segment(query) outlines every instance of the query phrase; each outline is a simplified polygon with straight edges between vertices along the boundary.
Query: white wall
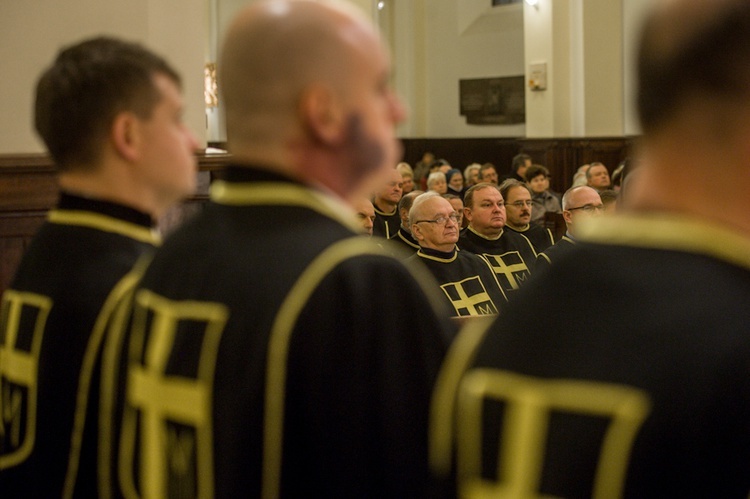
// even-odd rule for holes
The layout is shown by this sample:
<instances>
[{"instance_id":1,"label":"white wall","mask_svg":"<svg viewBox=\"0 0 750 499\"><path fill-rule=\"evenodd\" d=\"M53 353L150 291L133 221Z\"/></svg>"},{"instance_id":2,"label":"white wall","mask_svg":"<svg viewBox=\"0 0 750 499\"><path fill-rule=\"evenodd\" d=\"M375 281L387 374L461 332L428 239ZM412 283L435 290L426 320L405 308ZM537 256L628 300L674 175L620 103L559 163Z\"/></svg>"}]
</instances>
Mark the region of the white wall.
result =
<instances>
[{"instance_id":1,"label":"white wall","mask_svg":"<svg viewBox=\"0 0 750 499\"><path fill-rule=\"evenodd\" d=\"M131 0L127 2L107 2L99 0L52 0L12 1L2 0L0 7L0 100L0 153L42 152L45 148L33 132L32 113L34 88L39 75L51 62L61 47L91 36L103 34L118 36L143 43L166 57L183 76L187 106L186 121L199 137L204 137L205 118L203 107L203 69L204 45L207 35L205 0Z\"/></svg>"},{"instance_id":2,"label":"white wall","mask_svg":"<svg viewBox=\"0 0 750 499\"><path fill-rule=\"evenodd\" d=\"M385 0L385 9L376 15L376 0L350 0L379 20L393 50L395 85L410 110L409 120L399 129L402 137L581 136L603 134L638 134L638 127L633 105L633 55L642 17L654 0L541 0L540 5L558 5L547 25L530 26L522 11L530 6L489 7L490 0ZM0 153L43 152L43 147L33 132L32 115L33 88L40 72L49 64L61 46L98 34L108 34L138 40L166 56L184 76L187 107L186 120L199 137L204 137L206 121L202 93L202 67L205 60L215 60L216 47L227 23L248 0L132 0L126 3L97 0L47 0L21 1L0 0L0 126ZM548 92L527 95L527 126L468 126L459 112L459 79L526 75L528 63L537 57L549 59L549 77L559 80ZM606 39L612 37L612 45L598 52L585 39ZM213 37L209 36L211 1L216 5ZM623 55L610 58L614 46ZM591 96L591 87L600 84L600 90ZM607 31L596 30L599 25L607 26Z\"/></svg>"},{"instance_id":3,"label":"white wall","mask_svg":"<svg viewBox=\"0 0 750 499\"><path fill-rule=\"evenodd\" d=\"M467 137L522 136L525 132L524 125L498 126L486 126L468 125L460 114L459 79L515 76L524 75L523 42L523 21L521 5L491 8L489 0L428 0L408 11L396 11L406 18L401 21L407 26L415 26L414 34L425 38L415 42L421 61L416 64L413 57L402 58L397 46L394 54L397 75L409 75L417 84L412 91L403 92L413 115L401 135L411 137ZM394 0L397 5L402 0Z\"/></svg>"}]
</instances>

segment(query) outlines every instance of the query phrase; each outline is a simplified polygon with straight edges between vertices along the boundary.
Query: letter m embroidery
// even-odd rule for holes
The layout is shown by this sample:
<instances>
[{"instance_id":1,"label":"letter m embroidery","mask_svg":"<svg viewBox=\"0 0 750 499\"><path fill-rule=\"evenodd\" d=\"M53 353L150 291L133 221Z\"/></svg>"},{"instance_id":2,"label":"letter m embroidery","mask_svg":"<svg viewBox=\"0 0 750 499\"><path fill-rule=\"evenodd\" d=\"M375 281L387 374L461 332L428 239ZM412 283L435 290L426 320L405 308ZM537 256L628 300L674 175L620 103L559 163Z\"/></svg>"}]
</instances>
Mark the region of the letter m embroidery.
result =
<instances>
[{"instance_id":1,"label":"letter m embroidery","mask_svg":"<svg viewBox=\"0 0 750 499\"><path fill-rule=\"evenodd\" d=\"M478 276L474 276L458 282L447 283L440 286L452 304L458 317L495 314L499 312L492 301L483 284Z\"/></svg>"},{"instance_id":2,"label":"letter m embroidery","mask_svg":"<svg viewBox=\"0 0 750 499\"><path fill-rule=\"evenodd\" d=\"M3 295L0 313L0 469L14 466L24 461L33 449L35 438L38 366L40 350L45 327L53 302L47 297L32 293L7 290Z\"/></svg>"},{"instance_id":3,"label":"letter m embroidery","mask_svg":"<svg viewBox=\"0 0 750 499\"><path fill-rule=\"evenodd\" d=\"M212 393L215 365L221 336L229 314L227 308L222 304L191 301L172 301L145 289L136 293L128 355L126 401L121 438L119 465L120 481L126 496L150 498L165 497L213 497L213 456Z\"/></svg>"}]
</instances>

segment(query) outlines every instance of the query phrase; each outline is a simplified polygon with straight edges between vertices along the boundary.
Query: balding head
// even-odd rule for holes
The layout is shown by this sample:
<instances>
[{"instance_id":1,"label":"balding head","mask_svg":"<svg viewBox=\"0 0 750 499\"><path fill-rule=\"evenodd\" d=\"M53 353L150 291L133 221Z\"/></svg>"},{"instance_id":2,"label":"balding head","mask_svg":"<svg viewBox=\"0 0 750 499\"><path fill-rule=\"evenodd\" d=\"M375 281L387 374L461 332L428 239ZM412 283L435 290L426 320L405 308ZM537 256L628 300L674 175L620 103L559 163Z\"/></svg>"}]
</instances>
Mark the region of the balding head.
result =
<instances>
[{"instance_id":1,"label":"balding head","mask_svg":"<svg viewBox=\"0 0 750 499\"><path fill-rule=\"evenodd\" d=\"M395 139L395 124L404 119L402 106L388 86L390 62L376 30L355 8L341 2L302 0L272 0L257 2L242 11L233 22L224 41L220 62L219 80L226 109L229 149L241 160L270 165L304 181L320 183L339 194L359 188L365 177L378 173L397 162L400 150Z\"/></svg>"}]
</instances>

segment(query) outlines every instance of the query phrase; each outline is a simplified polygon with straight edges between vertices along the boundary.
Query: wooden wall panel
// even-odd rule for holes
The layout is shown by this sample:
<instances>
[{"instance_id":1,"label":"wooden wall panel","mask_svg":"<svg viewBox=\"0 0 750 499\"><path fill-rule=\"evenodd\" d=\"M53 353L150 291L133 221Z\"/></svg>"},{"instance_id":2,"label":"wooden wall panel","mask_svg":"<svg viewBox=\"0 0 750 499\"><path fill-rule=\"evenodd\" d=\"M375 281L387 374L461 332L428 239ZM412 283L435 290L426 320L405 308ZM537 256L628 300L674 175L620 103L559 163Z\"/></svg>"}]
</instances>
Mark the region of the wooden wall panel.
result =
<instances>
[{"instance_id":1,"label":"wooden wall panel","mask_svg":"<svg viewBox=\"0 0 750 499\"><path fill-rule=\"evenodd\" d=\"M0 155L0 293L8 287L23 253L36 232L45 220L47 211L56 204L59 193L54 166L46 155L40 154L31 155ZM208 190L214 172L223 167L229 161L229 155L198 155L198 187L195 194L181 205L174 208L160 221L160 228L166 233L170 232L190 216L198 211L208 199Z\"/></svg>"}]
</instances>

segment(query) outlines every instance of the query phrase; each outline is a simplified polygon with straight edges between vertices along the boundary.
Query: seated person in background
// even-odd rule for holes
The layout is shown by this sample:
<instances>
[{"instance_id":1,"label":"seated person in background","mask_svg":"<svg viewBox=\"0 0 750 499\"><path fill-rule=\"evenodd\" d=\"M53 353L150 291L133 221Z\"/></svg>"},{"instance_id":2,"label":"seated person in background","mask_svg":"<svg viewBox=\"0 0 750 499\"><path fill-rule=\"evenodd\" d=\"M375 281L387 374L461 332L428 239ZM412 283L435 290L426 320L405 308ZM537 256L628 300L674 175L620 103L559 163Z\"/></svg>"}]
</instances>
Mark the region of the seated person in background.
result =
<instances>
[{"instance_id":1,"label":"seated person in background","mask_svg":"<svg viewBox=\"0 0 750 499\"><path fill-rule=\"evenodd\" d=\"M566 224L566 234L555 244L539 254L536 264L536 268L549 264L575 244L577 230L585 221L604 212L604 208L599 193L590 187L586 186L577 186L569 189L563 196L563 214Z\"/></svg>"},{"instance_id":2,"label":"seated person in background","mask_svg":"<svg viewBox=\"0 0 750 499\"><path fill-rule=\"evenodd\" d=\"M429 189L427 184L427 180L430 174L437 172L441 172L444 174L452 168L447 160L443 159L436 159L430 164L428 172L424 176L421 180L420 186L421 190L425 191Z\"/></svg>"},{"instance_id":3,"label":"seated person in background","mask_svg":"<svg viewBox=\"0 0 750 499\"><path fill-rule=\"evenodd\" d=\"M611 181L607 167L602 162L593 162L587 170L586 173L586 184L600 192L611 187Z\"/></svg>"},{"instance_id":4,"label":"seated person in background","mask_svg":"<svg viewBox=\"0 0 750 499\"><path fill-rule=\"evenodd\" d=\"M429 152L424 152L421 160L417 162L414 168L414 174L415 188L424 190L426 178L430 172L432 164L435 162L435 157L433 153Z\"/></svg>"},{"instance_id":5,"label":"seated person in background","mask_svg":"<svg viewBox=\"0 0 750 499\"><path fill-rule=\"evenodd\" d=\"M398 206L398 210L401 221L399 229L395 237L391 238L392 241L406 250L407 254L412 254L419 249L419 244L411 232L409 222L409 212L415 199L424 192L416 190L403 196L399 202Z\"/></svg>"},{"instance_id":6,"label":"seated person in background","mask_svg":"<svg viewBox=\"0 0 750 499\"><path fill-rule=\"evenodd\" d=\"M505 227L526 237L532 244L537 254L554 244L554 239L551 231L539 225L530 223L532 210L531 192L526 183L512 179L508 179L503 182L500 187L500 191L505 203L507 220Z\"/></svg>"},{"instance_id":7,"label":"seated person in background","mask_svg":"<svg viewBox=\"0 0 750 499\"><path fill-rule=\"evenodd\" d=\"M511 168L511 172L503 177L502 181L509 179L514 179L520 181L525 181L526 170L532 165L532 158L527 154L521 153L513 157Z\"/></svg>"},{"instance_id":8,"label":"seated person in background","mask_svg":"<svg viewBox=\"0 0 750 499\"><path fill-rule=\"evenodd\" d=\"M489 183L480 183L469 189L464 198L464 216L468 221L468 225L461 233L458 244L459 248L485 257L491 264L501 286L507 293L518 289L521 284L527 280L536 258L536 253L530 241L519 233L504 229L506 221L506 210L503 198L497 186Z\"/></svg>"},{"instance_id":9,"label":"seated person in background","mask_svg":"<svg viewBox=\"0 0 750 499\"><path fill-rule=\"evenodd\" d=\"M353 204L356 213L357 221L361 224L365 234L369 236L373 236L373 229L376 216L373 204L368 198L363 198Z\"/></svg>"},{"instance_id":10,"label":"seated person in background","mask_svg":"<svg viewBox=\"0 0 750 499\"><path fill-rule=\"evenodd\" d=\"M485 183L489 183L494 185L498 185L498 176L497 171L495 167L492 163L485 163L480 167L479 178L480 182Z\"/></svg>"},{"instance_id":11,"label":"seated person in background","mask_svg":"<svg viewBox=\"0 0 750 499\"><path fill-rule=\"evenodd\" d=\"M472 186L479 182L479 176L481 165L477 163L473 163L464 168L464 188L467 189Z\"/></svg>"},{"instance_id":12,"label":"seated person in background","mask_svg":"<svg viewBox=\"0 0 750 499\"><path fill-rule=\"evenodd\" d=\"M417 254L411 257L410 261L420 260L435 277L454 315L460 317L497 314L506 298L491 268L486 260L472 253L458 250L456 246L460 228L457 215L449 202L436 193L428 192L417 198L413 205L409 216L413 234L421 246Z\"/></svg>"},{"instance_id":13,"label":"seated person in background","mask_svg":"<svg viewBox=\"0 0 750 499\"><path fill-rule=\"evenodd\" d=\"M402 195L406 194L414 190L414 175L413 171L411 167L408 163L402 162L396 166L396 170L401 174L402 178Z\"/></svg>"},{"instance_id":14,"label":"seated person in background","mask_svg":"<svg viewBox=\"0 0 750 499\"><path fill-rule=\"evenodd\" d=\"M558 213L562 213L561 204L560 199L549 190L549 170L545 167L541 165L531 165L526 172L526 181L532 193L532 206L531 223L536 224L543 225L546 212Z\"/></svg>"},{"instance_id":15,"label":"seated person in background","mask_svg":"<svg viewBox=\"0 0 750 499\"><path fill-rule=\"evenodd\" d=\"M446 194L448 188L445 173L438 171L430 173L427 179L427 190L435 192L441 195Z\"/></svg>"},{"instance_id":16,"label":"seated person in background","mask_svg":"<svg viewBox=\"0 0 750 499\"><path fill-rule=\"evenodd\" d=\"M400 217L398 213L397 207L402 195L402 176L394 167L387 175L386 179L381 189L376 192L374 198L373 203L375 210L376 218L373 230L373 235L389 239L395 236L400 225Z\"/></svg>"},{"instance_id":17,"label":"seated person in background","mask_svg":"<svg viewBox=\"0 0 750 499\"><path fill-rule=\"evenodd\" d=\"M458 221L461 228L464 227L463 223L464 219L463 214L464 208L464 204L461 197L454 194L449 193L442 195L443 198L448 200L453 207L455 211L459 217Z\"/></svg>"},{"instance_id":18,"label":"seated person in background","mask_svg":"<svg viewBox=\"0 0 750 499\"><path fill-rule=\"evenodd\" d=\"M572 182L572 187L587 185L587 180L586 176L587 172L591 165L590 164L586 164L579 167L573 177Z\"/></svg>"},{"instance_id":19,"label":"seated person in background","mask_svg":"<svg viewBox=\"0 0 750 499\"><path fill-rule=\"evenodd\" d=\"M447 193L453 194L462 198L464 193L464 181L463 176L460 170L456 169L451 169L446 173L447 189Z\"/></svg>"}]
</instances>

